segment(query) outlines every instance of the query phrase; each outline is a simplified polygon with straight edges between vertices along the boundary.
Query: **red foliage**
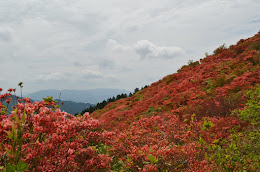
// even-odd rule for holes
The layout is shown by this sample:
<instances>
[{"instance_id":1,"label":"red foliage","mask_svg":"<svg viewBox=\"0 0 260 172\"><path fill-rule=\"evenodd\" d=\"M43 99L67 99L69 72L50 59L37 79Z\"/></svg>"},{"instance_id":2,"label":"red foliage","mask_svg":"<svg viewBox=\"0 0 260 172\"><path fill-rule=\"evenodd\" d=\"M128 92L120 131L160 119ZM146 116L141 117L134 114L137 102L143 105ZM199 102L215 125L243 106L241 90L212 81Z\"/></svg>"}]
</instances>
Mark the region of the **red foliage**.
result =
<instances>
[{"instance_id":1,"label":"red foliage","mask_svg":"<svg viewBox=\"0 0 260 172\"><path fill-rule=\"evenodd\" d=\"M207 164L204 158L205 148L198 149L199 145L196 145L201 136L206 142L211 143L217 139L221 140L229 137L231 129L236 125L240 124L237 117L230 116L232 110L243 107L244 99L243 95L244 90L249 89L260 82L260 66L251 59L260 53L259 51L249 49L252 42L259 41L260 32L256 36L249 39L240 41L237 45L232 46L228 49L224 49L202 60L194 66L184 66L176 73L168 76L137 93L132 97L112 103L110 105L99 111L94 112L93 116L102 121L104 128L109 130L118 131L115 137L114 156L123 157L130 157L132 163L128 163L129 167L135 171L148 169L148 165L144 164L149 154L157 157L161 160L157 165L157 170L167 169L179 171L176 167L180 166L187 170L191 169L195 171L208 170L214 167L214 164ZM208 118L215 126L207 130L202 130L204 116ZM192 121L192 114L196 114L196 121ZM154 165L149 164L149 168L153 171ZM161 162L172 164L167 166ZM124 111L120 111L121 108L128 109ZM111 109L112 105L116 108Z\"/></svg>"},{"instance_id":2,"label":"red foliage","mask_svg":"<svg viewBox=\"0 0 260 172\"><path fill-rule=\"evenodd\" d=\"M108 144L110 143L110 139L113 133L104 131L105 132L100 131L100 125L99 121L89 117L87 113L80 117L76 117L65 112L62 112L58 109L54 110L45 106L49 104L43 101L39 102L30 103L30 99L24 98L23 100L29 103L18 103L16 110L12 112L12 114L4 118L0 122L0 136L1 140L0 155L3 155L5 151L5 147L10 147L11 143L7 136L5 131L10 131L12 127L14 113L21 117L24 112L26 115L26 122L23 129L23 143L21 153L23 161L27 162L30 166L29 170L50 171L73 171L102 170L109 169L111 158L107 155L97 153L97 149L92 147L101 143Z\"/></svg>"}]
</instances>

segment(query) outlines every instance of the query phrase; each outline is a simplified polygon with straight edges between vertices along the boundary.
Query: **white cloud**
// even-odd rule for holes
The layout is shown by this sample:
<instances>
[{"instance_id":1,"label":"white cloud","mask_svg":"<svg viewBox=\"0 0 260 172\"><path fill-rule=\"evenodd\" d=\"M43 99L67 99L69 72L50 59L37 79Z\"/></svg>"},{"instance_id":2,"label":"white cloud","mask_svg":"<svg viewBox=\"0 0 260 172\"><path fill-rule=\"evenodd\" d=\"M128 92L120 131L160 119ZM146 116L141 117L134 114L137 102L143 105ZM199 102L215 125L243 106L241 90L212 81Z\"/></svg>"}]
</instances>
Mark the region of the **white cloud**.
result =
<instances>
[{"instance_id":1,"label":"white cloud","mask_svg":"<svg viewBox=\"0 0 260 172\"><path fill-rule=\"evenodd\" d=\"M146 40L140 40L135 44L134 48L137 54L140 55L141 59L150 58L175 58L179 56L180 57L184 54L184 50L182 48L174 46L158 46L153 43Z\"/></svg>"},{"instance_id":2,"label":"white cloud","mask_svg":"<svg viewBox=\"0 0 260 172\"><path fill-rule=\"evenodd\" d=\"M108 47L112 49L112 50L119 51L127 51L133 49L131 47L125 46L124 46L120 44L115 40L111 39L109 39L107 43Z\"/></svg>"},{"instance_id":3,"label":"white cloud","mask_svg":"<svg viewBox=\"0 0 260 172\"><path fill-rule=\"evenodd\" d=\"M156 58L160 59L164 58L167 59L175 58L179 56L180 57L184 55L184 51L182 48L174 46L158 46L151 42L147 40L143 40L137 41L134 45L130 46L126 46L119 43L115 40L111 39L109 39L107 44L110 49L114 51L120 51L118 52L129 51L133 51L140 56L140 59L151 59Z\"/></svg>"}]
</instances>

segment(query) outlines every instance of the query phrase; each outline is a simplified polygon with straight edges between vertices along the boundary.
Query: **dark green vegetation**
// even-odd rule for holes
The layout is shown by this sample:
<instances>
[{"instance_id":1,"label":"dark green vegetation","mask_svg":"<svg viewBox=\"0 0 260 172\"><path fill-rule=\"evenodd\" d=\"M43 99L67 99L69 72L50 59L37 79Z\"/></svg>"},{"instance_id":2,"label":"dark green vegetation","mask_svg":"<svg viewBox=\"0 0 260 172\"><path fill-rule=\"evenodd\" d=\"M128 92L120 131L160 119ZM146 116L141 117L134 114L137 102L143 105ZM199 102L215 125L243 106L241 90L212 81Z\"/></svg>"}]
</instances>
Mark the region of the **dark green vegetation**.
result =
<instances>
[{"instance_id":1,"label":"dark green vegetation","mask_svg":"<svg viewBox=\"0 0 260 172\"><path fill-rule=\"evenodd\" d=\"M118 94L115 98L114 96L111 98L106 99L108 100L103 100L102 102L95 104L97 105L92 105L89 107L85 109L80 113L83 114L86 112L92 113L93 112L96 110L103 109L108 103L117 101L118 100L129 97L131 97L131 96L139 91L139 88L135 88L133 93L130 92L129 95L122 93L123 94ZM147 86L146 84L146 86L141 88L141 90L149 86Z\"/></svg>"},{"instance_id":2,"label":"dark green vegetation","mask_svg":"<svg viewBox=\"0 0 260 172\"><path fill-rule=\"evenodd\" d=\"M57 100L55 101L57 101L60 106L61 110L67 112L71 114L77 114L83 110L83 109L88 108L92 106L93 106L93 104L87 103L76 102L70 101L62 101L62 103L59 103L61 101Z\"/></svg>"}]
</instances>

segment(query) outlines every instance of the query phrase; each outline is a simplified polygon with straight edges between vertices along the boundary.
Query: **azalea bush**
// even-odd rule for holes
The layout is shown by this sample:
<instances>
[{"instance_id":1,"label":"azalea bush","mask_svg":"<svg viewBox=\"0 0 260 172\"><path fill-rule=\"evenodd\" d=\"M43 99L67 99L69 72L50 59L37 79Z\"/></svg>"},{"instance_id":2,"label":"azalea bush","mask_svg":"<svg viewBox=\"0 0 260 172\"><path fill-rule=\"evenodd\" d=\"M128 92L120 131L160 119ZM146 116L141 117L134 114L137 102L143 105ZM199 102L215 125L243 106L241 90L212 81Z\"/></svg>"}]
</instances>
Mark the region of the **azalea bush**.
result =
<instances>
[{"instance_id":1,"label":"azalea bush","mask_svg":"<svg viewBox=\"0 0 260 172\"><path fill-rule=\"evenodd\" d=\"M184 66L176 73L169 75L158 81L129 98L108 104L104 109L95 111L93 115L103 123L104 129L116 132L111 152L114 164L112 168L116 171L124 170L142 171L202 171L227 170L222 156L233 157L227 153L232 152L227 149L232 144L232 137L238 133L246 131L248 126L253 125L253 123L248 123L238 115L234 115L234 111L242 108L246 108L248 99L246 95L247 91L259 87L260 79L259 53L258 45L260 41L260 33L251 38L239 41L237 45L227 47L223 45L216 49L213 55L209 55L198 62L190 63ZM243 171L243 168L237 166L234 168L229 168ZM250 165L254 164L252 160L248 160ZM220 156L220 160L215 160ZM238 139L236 142L241 143ZM247 145L254 144L251 142Z\"/></svg>"},{"instance_id":2,"label":"azalea bush","mask_svg":"<svg viewBox=\"0 0 260 172\"><path fill-rule=\"evenodd\" d=\"M0 167L6 170L16 170L21 171L25 170L34 171L99 171L105 171L110 168L110 164L111 158L106 153L99 150L101 144L109 144L113 133L104 131L100 128L100 122L90 117L88 113L78 117L72 115L65 112L61 112L52 98L47 98L43 101L31 103L30 98L25 98L16 105L11 114L7 115L3 104L0 111L2 114L0 124L0 136L1 140L0 145Z\"/></svg>"},{"instance_id":3,"label":"azalea bush","mask_svg":"<svg viewBox=\"0 0 260 172\"><path fill-rule=\"evenodd\" d=\"M239 131L238 128L239 126L234 127L230 132L232 133L229 138L229 142L220 142L219 140L209 147L211 154L208 158L210 162L214 161L219 165L218 168L223 171L260 171L260 164L259 166L260 158L260 124L260 88L259 86L255 89L251 90L246 93L247 101L245 107L238 110L233 111L233 115L238 116L242 121L242 122L247 124L247 127L243 130Z\"/></svg>"}]
</instances>

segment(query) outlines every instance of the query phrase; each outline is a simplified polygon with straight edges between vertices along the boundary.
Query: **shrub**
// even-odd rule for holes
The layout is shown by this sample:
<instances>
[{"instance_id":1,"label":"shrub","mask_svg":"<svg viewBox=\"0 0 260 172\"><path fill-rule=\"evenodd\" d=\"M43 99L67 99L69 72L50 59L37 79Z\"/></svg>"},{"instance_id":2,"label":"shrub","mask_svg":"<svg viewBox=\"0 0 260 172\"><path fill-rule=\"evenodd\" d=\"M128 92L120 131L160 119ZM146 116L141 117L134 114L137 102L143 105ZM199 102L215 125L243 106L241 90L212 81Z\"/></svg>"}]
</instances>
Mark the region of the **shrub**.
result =
<instances>
[{"instance_id":1,"label":"shrub","mask_svg":"<svg viewBox=\"0 0 260 172\"><path fill-rule=\"evenodd\" d=\"M224 144L222 145L216 142L216 144L209 146L209 150L213 152L210 157L207 155L209 161L213 161L217 163L221 171L260 171L260 151L259 153L260 147L260 116L259 118L260 110L260 87L256 88L258 89L252 90L247 92L248 99L245 108L238 110L234 111L233 114L238 116L242 120L251 124L240 132L237 129L240 127L238 126L233 129L229 144Z\"/></svg>"},{"instance_id":2,"label":"shrub","mask_svg":"<svg viewBox=\"0 0 260 172\"><path fill-rule=\"evenodd\" d=\"M212 54L216 55L221 53L225 51L227 48L225 45L226 44L224 44L220 46L212 52L214 53Z\"/></svg>"},{"instance_id":3,"label":"shrub","mask_svg":"<svg viewBox=\"0 0 260 172\"><path fill-rule=\"evenodd\" d=\"M194 67L195 66L199 65L199 62L197 61L194 62L193 60L189 60L188 62L188 66Z\"/></svg>"},{"instance_id":4,"label":"shrub","mask_svg":"<svg viewBox=\"0 0 260 172\"><path fill-rule=\"evenodd\" d=\"M251 44L249 47L249 50L259 50L260 48L260 41L257 41L252 43Z\"/></svg>"},{"instance_id":5,"label":"shrub","mask_svg":"<svg viewBox=\"0 0 260 172\"><path fill-rule=\"evenodd\" d=\"M1 115L0 122L0 168L1 168L7 171L23 171L27 169L31 171L107 171L110 167L111 158L107 155L109 148L107 145L113 133L101 130L99 121L91 118L87 112L82 116L76 117L65 112L61 112L59 108L50 96L43 101L31 103L29 98L23 98L24 103L18 103L10 114L5 116ZM0 112L3 111L1 107Z\"/></svg>"}]
</instances>

